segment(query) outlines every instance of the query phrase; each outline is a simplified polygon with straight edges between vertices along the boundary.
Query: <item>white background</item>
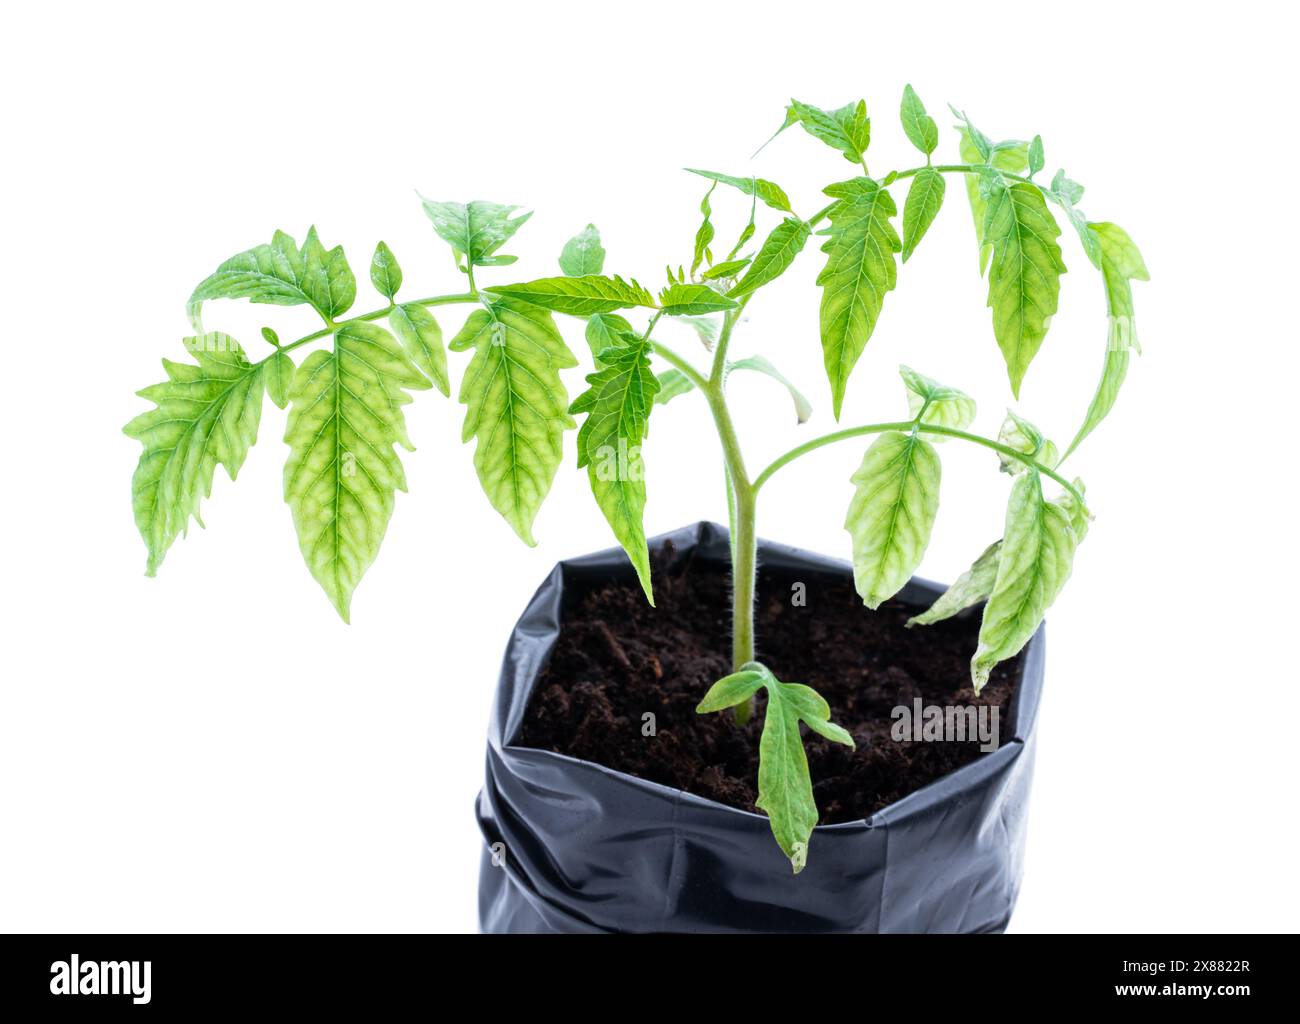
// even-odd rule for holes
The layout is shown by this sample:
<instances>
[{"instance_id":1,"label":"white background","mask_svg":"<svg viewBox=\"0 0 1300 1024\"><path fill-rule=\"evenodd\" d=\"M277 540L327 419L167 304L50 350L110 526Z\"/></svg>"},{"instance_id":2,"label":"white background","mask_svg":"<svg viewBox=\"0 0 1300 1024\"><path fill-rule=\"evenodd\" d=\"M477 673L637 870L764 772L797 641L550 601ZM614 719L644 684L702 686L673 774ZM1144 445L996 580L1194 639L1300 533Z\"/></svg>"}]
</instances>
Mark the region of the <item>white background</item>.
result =
<instances>
[{"instance_id":1,"label":"white background","mask_svg":"<svg viewBox=\"0 0 1300 1024\"><path fill-rule=\"evenodd\" d=\"M1294 55L1276 5L1047 4L1024 13L972 4L519 4L26 5L9 11L0 69L5 105L1 253L5 299L3 681L0 696L0 928L7 930L473 930L479 843L472 813L499 656L513 620L554 561L612 543L569 448L528 550L485 502L459 434L462 408L426 391L410 409L409 487L344 627L303 566L280 490L284 414L270 407L237 486L220 472L204 520L148 581L128 495L138 448L119 428L147 405L132 392L160 378L159 357L184 358L185 297L224 258L284 230L345 245L361 283L356 311L378 307L365 273L375 240L386 239L405 268L409 297L462 287L414 196L516 202L538 212L509 246L521 261L484 281L552 275L562 242L592 220L604 235L610 271L658 282L665 262L688 262L703 184L679 168L699 166L779 180L805 216L822 205L819 188L853 172L836 154L794 128L749 163L792 96L827 107L865 96L873 117L872 172L916 164L896 118L901 86L911 81L944 129L940 157L955 159L949 99L994 137L1044 136L1048 162L1085 184L1087 215L1124 224L1143 250L1153 281L1135 286L1142 356L1113 415L1074 457L1098 517L1050 620L1051 645L1023 893L1012 927L1024 931L1293 929L1297 923L1294 417L1295 357ZM953 180L940 218L905 269L851 383L843 423L896 418L905 405L894 367L904 361L979 398L978 430L995 434L1010 394L991 330L962 183ZM793 269L754 301L733 351L768 355L815 400L814 421L797 428L784 396L761 376L736 377L732 390L751 467L832 426L816 331L820 258L811 245ZM1016 408L1066 442L1089 399L1106 342L1102 287L1067 226L1060 310ZM717 454L703 404L689 396L656 413L648 447L650 533L725 515ZM861 448L847 443L800 461L763 493L761 534L846 556L842 519ZM946 444L943 508L921 574L951 580L999 531L1007 486L987 452ZM305 310L217 302L206 317L260 357L262 323L290 339L312 328ZM720 240L740 229L747 202L721 188L713 196ZM464 312L438 314L450 333Z\"/></svg>"}]
</instances>

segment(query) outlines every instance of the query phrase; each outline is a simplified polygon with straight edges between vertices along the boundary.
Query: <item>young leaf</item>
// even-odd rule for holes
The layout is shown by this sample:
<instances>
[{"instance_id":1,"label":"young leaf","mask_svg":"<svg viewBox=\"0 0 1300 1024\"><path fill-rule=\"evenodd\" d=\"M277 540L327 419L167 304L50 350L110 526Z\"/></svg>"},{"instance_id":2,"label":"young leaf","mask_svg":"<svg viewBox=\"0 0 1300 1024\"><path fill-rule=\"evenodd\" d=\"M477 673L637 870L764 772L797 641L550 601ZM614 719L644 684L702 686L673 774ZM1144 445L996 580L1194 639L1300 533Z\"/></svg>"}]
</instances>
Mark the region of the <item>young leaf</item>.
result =
<instances>
[{"instance_id":1,"label":"young leaf","mask_svg":"<svg viewBox=\"0 0 1300 1024\"><path fill-rule=\"evenodd\" d=\"M707 285L676 283L664 289L660 295L660 304L665 315L674 316L695 316L728 310L738 306L735 300L721 294Z\"/></svg>"},{"instance_id":2,"label":"young leaf","mask_svg":"<svg viewBox=\"0 0 1300 1024\"><path fill-rule=\"evenodd\" d=\"M570 277L583 277L601 274L606 253L602 246L598 229L591 223L584 230L566 242L559 258L559 264L563 273Z\"/></svg>"},{"instance_id":3,"label":"young leaf","mask_svg":"<svg viewBox=\"0 0 1300 1024\"><path fill-rule=\"evenodd\" d=\"M799 122L808 133L841 152L846 159L854 163L861 163L870 141L870 120L867 114L865 101L860 100L832 111L828 111L792 99L791 107L798 117Z\"/></svg>"},{"instance_id":4,"label":"young leaf","mask_svg":"<svg viewBox=\"0 0 1300 1024\"><path fill-rule=\"evenodd\" d=\"M938 130L935 121L927 114L924 105L909 83L905 87L901 103L900 116L905 133L914 146L927 156L933 153L938 143Z\"/></svg>"},{"instance_id":5,"label":"young leaf","mask_svg":"<svg viewBox=\"0 0 1300 1024\"><path fill-rule=\"evenodd\" d=\"M449 396L449 376L441 329L428 309L416 303L396 305L388 316L389 325L414 363L434 384L444 396Z\"/></svg>"},{"instance_id":6,"label":"young leaf","mask_svg":"<svg viewBox=\"0 0 1300 1024\"><path fill-rule=\"evenodd\" d=\"M753 259L748 258L732 259L712 266L701 275L702 279L706 281L731 279L735 277L751 263Z\"/></svg>"},{"instance_id":7,"label":"young leaf","mask_svg":"<svg viewBox=\"0 0 1300 1024\"><path fill-rule=\"evenodd\" d=\"M873 610L907 584L924 555L938 508L941 467L936 450L916 432L885 432L869 447L860 466L851 479L856 488L844 525L852 537L855 586L867 607Z\"/></svg>"},{"instance_id":8,"label":"young leaf","mask_svg":"<svg viewBox=\"0 0 1300 1024\"><path fill-rule=\"evenodd\" d=\"M900 374L908 391L909 415L914 418L920 415L922 422L959 430L966 430L974 420L976 413L976 402L960 390L943 385L905 366L900 366ZM941 436L932 436L933 441L947 440Z\"/></svg>"},{"instance_id":9,"label":"young leaf","mask_svg":"<svg viewBox=\"0 0 1300 1024\"><path fill-rule=\"evenodd\" d=\"M998 540L987 548L979 557L926 611L908 619L905 625L908 629L918 625L929 625L949 618L987 599L993 590L997 575L1002 541Z\"/></svg>"},{"instance_id":10,"label":"young leaf","mask_svg":"<svg viewBox=\"0 0 1300 1024\"><path fill-rule=\"evenodd\" d=\"M1011 410L1007 410L1007 416L999 430L998 442L1023 453L1049 468L1054 468L1059 460L1059 453L1054 443L1046 439L1037 427ZM1014 475L1024 472L1029 468L1025 462L999 452L1000 470Z\"/></svg>"},{"instance_id":11,"label":"young leaf","mask_svg":"<svg viewBox=\"0 0 1300 1024\"><path fill-rule=\"evenodd\" d=\"M381 295L391 301L401 286L403 278L401 269L393 254L385 242L379 241L372 259L370 273L372 284Z\"/></svg>"},{"instance_id":12,"label":"young leaf","mask_svg":"<svg viewBox=\"0 0 1300 1024\"><path fill-rule=\"evenodd\" d=\"M454 351L475 350L460 387L459 399L467 408L462 440L478 439L473 461L487 498L526 544L533 546L532 524L562 459L563 431L576 425L568 413L568 397L558 370L577 365L548 311L515 298L502 297L473 312L449 346Z\"/></svg>"},{"instance_id":13,"label":"young leaf","mask_svg":"<svg viewBox=\"0 0 1300 1024\"><path fill-rule=\"evenodd\" d=\"M269 365L277 383L288 356L277 352L270 363L250 364L238 342L228 335L214 332L184 340L198 365L162 360L168 380L137 392L157 407L135 417L123 428L126 435L140 441L144 447L131 483L135 520L148 552L146 575L154 576L175 538L185 531L191 516L202 525L199 513L201 500L210 496L216 465L223 465L233 482L258 432L264 384Z\"/></svg>"},{"instance_id":14,"label":"young leaf","mask_svg":"<svg viewBox=\"0 0 1300 1024\"><path fill-rule=\"evenodd\" d=\"M700 208L703 218L701 225L697 231L690 274L694 275L705 258L712 264L712 255L709 247L714 237L715 231L710 219L711 211L710 198L718 183L714 182L706 193L701 202Z\"/></svg>"},{"instance_id":15,"label":"young leaf","mask_svg":"<svg viewBox=\"0 0 1300 1024\"><path fill-rule=\"evenodd\" d=\"M1008 505L1004 534L995 583L982 617L978 647L970 665L974 691L980 692L995 665L1017 654L1033 635L1070 574L1076 539L1067 510L1043 497L1039 472L1035 470L1017 476Z\"/></svg>"},{"instance_id":16,"label":"young leaf","mask_svg":"<svg viewBox=\"0 0 1300 1024\"><path fill-rule=\"evenodd\" d=\"M531 212L512 218L511 214L520 207L512 205L504 205L483 201L473 201L467 204L432 201L421 197L424 209L438 235L452 246L459 262L461 256L467 257L471 265L488 266L513 262L514 257L492 256L532 216Z\"/></svg>"},{"instance_id":17,"label":"young leaf","mask_svg":"<svg viewBox=\"0 0 1300 1024\"><path fill-rule=\"evenodd\" d=\"M1041 135L1035 135L1028 148L1027 153L1029 174L1030 178L1044 167L1044 150Z\"/></svg>"},{"instance_id":18,"label":"young leaf","mask_svg":"<svg viewBox=\"0 0 1300 1024\"><path fill-rule=\"evenodd\" d=\"M894 255L902 246L890 219L897 211L891 195L869 178L859 178L828 187L825 193L839 200L830 214L830 228L820 232L829 236L822 248L829 260L815 282L823 288L820 312L820 331L826 370L831 384L834 416L838 421L848 378L876 325L886 292L896 287L897 271Z\"/></svg>"},{"instance_id":19,"label":"young leaf","mask_svg":"<svg viewBox=\"0 0 1300 1024\"><path fill-rule=\"evenodd\" d=\"M965 177L969 202L972 212L979 249L979 265L981 277L985 273L992 248L985 238L985 226L987 203L981 191L980 175L968 173ZM1009 144L993 153L990 147L991 164L994 169L1020 175L1027 169L1027 148L1020 144ZM980 154L978 146L967 131L962 128L959 147L960 157L965 164L982 164L986 158Z\"/></svg>"},{"instance_id":20,"label":"young leaf","mask_svg":"<svg viewBox=\"0 0 1300 1024\"><path fill-rule=\"evenodd\" d=\"M194 289L187 306L191 321L197 330L201 330L201 306L204 301L221 298L247 298L252 302L286 306L309 303L325 318L330 319L345 313L355 299L356 283L341 246L326 252L312 226L300 250L292 237L276 230L271 243L260 245L228 259Z\"/></svg>"},{"instance_id":21,"label":"young leaf","mask_svg":"<svg viewBox=\"0 0 1300 1024\"><path fill-rule=\"evenodd\" d=\"M811 226L798 218L788 217L769 234L744 276L728 293L734 299L750 293L777 278L788 268L805 245L811 233Z\"/></svg>"},{"instance_id":22,"label":"young leaf","mask_svg":"<svg viewBox=\"0 0 1300 1024\"><path fill-rule=\"evenodd\" d=\"M945 196L946 184L942 173L928 167L918 172L913 179L905 202L903 218L903 237L902 260L906 262L936 217Z\"/></svg>"},{"instance_id":23,"label":"young leaf","mask_svg":"<svg viewBox=\"0 0 1300 1024\"><path fill-rule=\"evenodd\" d=\"M750 699L764 683L768 673L756 670L743 670L722 678L714 683L697 706L696 713L702 714L720 711L740 704Z\"/></svg>"},{"instance_id":24,"label":"young leaf","mask_svg":"<svg viewBox=\"0 0 1300 1024\"><path fill-rule=\"evenodd\" d=\"M1088 231L1097 241L1106 291L1109 324L1106 355L1100 380L1083 422L1066 452L1067 457L1095 427L1101 423L1113 407L1127 373L1131 351L1140 351L1136 331L1130 281L1135 280L1149 280L1149 274L1139 251L1127 233L1117 225L1103 222L1088 224Z\"/></svg>"},{"instance_id":25,"label":"young leaf","mask_svg":"<svg viewBox=\"0 0 1300 1024\"><path fill-rule=\"evenodd\" d=\"M659 388L654 397L655 404L665 405L674 398L690 391L695 387L694 383L680 371L676 369L670 369L658 375Z\"/></svg>"},{"instance_id":26,"label":"young leaf","mask_svg":"<svg viewBox=\"0 0 1300 1024\"><path fill-rule=\"evenodd\" d=\"M1011 182L994 173L987 178L988 199L983 236L995 253L989 269L988 305L991 309L995 335L1006 361L1013 393L1017 398L1026 370L1041 345L1057 307L1060 275L1066 271L1056 239L1061 233L1038 188L1025 183Z\"/></svg>"},{"instance_id":27,"label":"young leaf","mask_svg":"<svg viewBox=\"0 0 1300 1024\"><path fill-rule=\"evenodd\" d=\"M628 335L621 346L605 350L601 355L604 366L586 378L589 388L572 403L570 413L587 415L578 433L578 466L586 466L592 491L601 510L633 564L648 601L653 605L650 561L643 523L646 492L641 447L648 433L648 418L660 385L649 363L650 342L645 336Z\"/></svg>"},{"instance_id":28,"label":"young leaf","mask_svg":"<svg viewBox=\"0 0 1300 1024\"><path fill-rule=\"evenodd\" d=\"M491 294L517 299L556 312L582 317L640 306L655 308L654 297L636 281L626 282L621 278L590 275L581 277L551 277L523 283L491 287Z\"/></svg>"},{"instance_id":29,"label":"young leaf","mask_svg":"<svg viewBox=\"0 0 1300 1024\"><path fill-rule=\"evenodd\" d=\"M291 509L303 558L344 621L348 621L352 593L378 552L393 510L396 490L406 490L404 472L394 444L412 451L401 407L412 400L405 390L422 390L430 386L394 338L386 330L369 322L351 322L335 331L333 351L316 351L297 369L291 394L292 405L284 438L291 451L284 470L284 496Z\"/></svg>"},{"instance_id":30,"label":"young leaf","mask_svg":"<svg viewBox=\"0 0 1300 1024\"><path fill-rule=\"evenodd\" d=\"M615 313L598 313L589 318L585 332L585 337L598 369L604 365L598 356L605 350L622 345L626 336L633 333L631 325L624 317Z\"/></svg>"},{"instance_id":31,"label":"young leaf","mask_svg":"<svg viewBox=\"0 0 1300 1024\"><path fill-rule=\"evenodd\" d=\"M770 207L782 212L791 213L791 206L787 194L779 185L761 178L742 178L705 170L685 168L689 172L737 189L747 195L755 197Z\"/></svg>"},{"instance_id":32,"label":"young leaf","mask_svg":"<svg viewBox=\"0 0 1300 1024\"><path fill-rule=\"evenodd\" d=\"M262 377L267 395L277 408L284 409L288 405L295 369L292 359L284 352L277 352L262 363Z\"/></svg>"},{"instance_id":33,"label":"young leaf","mask_svg":"<svg viewBox=\"0 0 1300 1024\"><path fill-rule=\"evenodd\" d=\"M760 356L752 356L729 364L728 370L750 370L764 374L784 386L789 393L793 401L798 423L804 424L812 415L812 405L793 383L776 369L768 360Z\"/></svg>"}]
</instances>

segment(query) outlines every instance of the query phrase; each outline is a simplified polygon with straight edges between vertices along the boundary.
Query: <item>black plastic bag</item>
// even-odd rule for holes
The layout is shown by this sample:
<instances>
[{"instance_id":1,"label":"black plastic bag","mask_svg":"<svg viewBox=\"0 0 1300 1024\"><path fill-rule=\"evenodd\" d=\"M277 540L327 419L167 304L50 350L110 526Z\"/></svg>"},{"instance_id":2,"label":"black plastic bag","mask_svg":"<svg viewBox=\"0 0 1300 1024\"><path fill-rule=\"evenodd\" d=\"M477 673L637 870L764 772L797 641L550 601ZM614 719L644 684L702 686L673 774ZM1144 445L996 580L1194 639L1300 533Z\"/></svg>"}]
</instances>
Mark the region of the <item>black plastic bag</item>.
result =
<instances>
[{"instance_id":1,"label":"black plastic bag","mask_svg":"<svg viewBox=\"0 0 1300 1024\"><path fill-rule=\"evenodd\" d=\"M1012 741L861 821L816 827L810 841L807 866L797 877L772 837L767 818L567 756L509 744L518 733L534 685L558 636L565 585L585 579L632 576L626 555L618 548L558 564L519 619L508 644L489 733L486 782L478 801L478 818L485 842L479 881L480 927L485 932L991 932L1006 928L1021 879L1026 812L1032 772L1033 733L1043 676L1045 641L1042 627L1026 648L1023 675L1009 714ZM728 531L712 523L702 523L651 540L656 552L670 540L677 556L729 564ZM849 564L777 544L759 542L760 561L775 568L852 574ZM914 578L899 597L919 605L928 605L944 588Z\"/></svg>"}]
</instances>

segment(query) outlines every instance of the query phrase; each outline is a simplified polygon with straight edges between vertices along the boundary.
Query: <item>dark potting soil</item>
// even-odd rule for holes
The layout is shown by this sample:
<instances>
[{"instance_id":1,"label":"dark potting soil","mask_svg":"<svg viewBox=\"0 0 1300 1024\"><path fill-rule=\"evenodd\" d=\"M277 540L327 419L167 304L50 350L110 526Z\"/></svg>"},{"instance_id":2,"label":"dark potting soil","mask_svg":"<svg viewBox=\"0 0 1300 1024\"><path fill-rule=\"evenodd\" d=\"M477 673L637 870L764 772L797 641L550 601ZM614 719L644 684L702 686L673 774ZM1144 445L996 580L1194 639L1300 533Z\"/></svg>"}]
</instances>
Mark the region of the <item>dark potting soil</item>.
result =
<instances>
[{"instance_id":1,"label":"dark potting soil","mask_svg":"<svg viewBox=\"0 0 1300 1024\"><path fill-rule=\"evenodd\" d=\"M656 607L649 606L635 580L604 580L586 588L572 580L567 583L560 636L536 687L515 744L562 753L747 810L756 811L758 753L764 697L761 691L753 721L740 729L729 712L697 715L695 707L712 683L730 671L730 589L727 568L709 562L675 558L671 550L654 567ZM805 743L821 824L859 820L981 756L978 742L898 742L891 737L891 710L920 698L928 705L999 705L1000 742L1010 741L1010 702L1021 676L1021 656L999 665L978 698L969 683L969 661L976 647L979 617L972 615L909 630L903 624L918 608L891 599L874 612L864 607L849 578L827 574L776 572L760 566L756 612L756 656L782 680L810 684L829 702L833 720L853 733L855 751L805 732ZM654 736L643 736L643 714L654 714ZM805 605L795 604L795 583L805 584Z\"/></svg>"}]
</instances>

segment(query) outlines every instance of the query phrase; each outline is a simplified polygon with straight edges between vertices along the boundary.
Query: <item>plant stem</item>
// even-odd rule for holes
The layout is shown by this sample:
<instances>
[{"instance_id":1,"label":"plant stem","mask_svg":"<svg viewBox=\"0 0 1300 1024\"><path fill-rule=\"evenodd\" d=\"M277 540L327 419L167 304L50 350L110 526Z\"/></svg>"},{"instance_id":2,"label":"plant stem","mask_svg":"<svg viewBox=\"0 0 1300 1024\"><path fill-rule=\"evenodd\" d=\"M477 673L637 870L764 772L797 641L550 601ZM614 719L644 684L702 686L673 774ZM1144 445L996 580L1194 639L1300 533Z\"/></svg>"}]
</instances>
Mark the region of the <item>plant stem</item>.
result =
<instances>
[{"instance_id":1,"label":"plant stem","mask_svg":"<svg viewBox=\"0 0 1300 1024\"><path fill-rule=\"evenodd\" d=\"M698 388L702 390L708 386L707 379L685 359L667 346L655 341L650 343L654 352L678 370L685 376Z\"/></svg>"},{"instance_id":2,"label":"plant stem","mask_svg":"<svg viewBox=\"0 0 1300 1024\"><path fill-rule=\"evenodd\" d=\"M313 341L326 337L336 332L339 328L351 323L373 321L388 315L394 307L390 304L386 307L340 321L280 347L278 352L287 352ZM421 298L404 304L409 305L434 306L478 301L479 296L476 290L466 293Z\"/></svg>"},{"instance_id":3,"label":"plant stem","mask_svg":"<svg viewBox=\"0 0 1300 1024\"><path fill-rule=\"evenodd\" d=\"M956 164L945 164L935 165L931 164L916 167L901 171L897 171L885 176L885 180L895 181L914 176L924 170L932 170L943 173L979 173L982 169L986 169L988 165ZM1031 184L1045 192L1043 187L1029 178L999 170L996 172L1003 177L1016 181Z\"/></svg>"}]
</instances>

